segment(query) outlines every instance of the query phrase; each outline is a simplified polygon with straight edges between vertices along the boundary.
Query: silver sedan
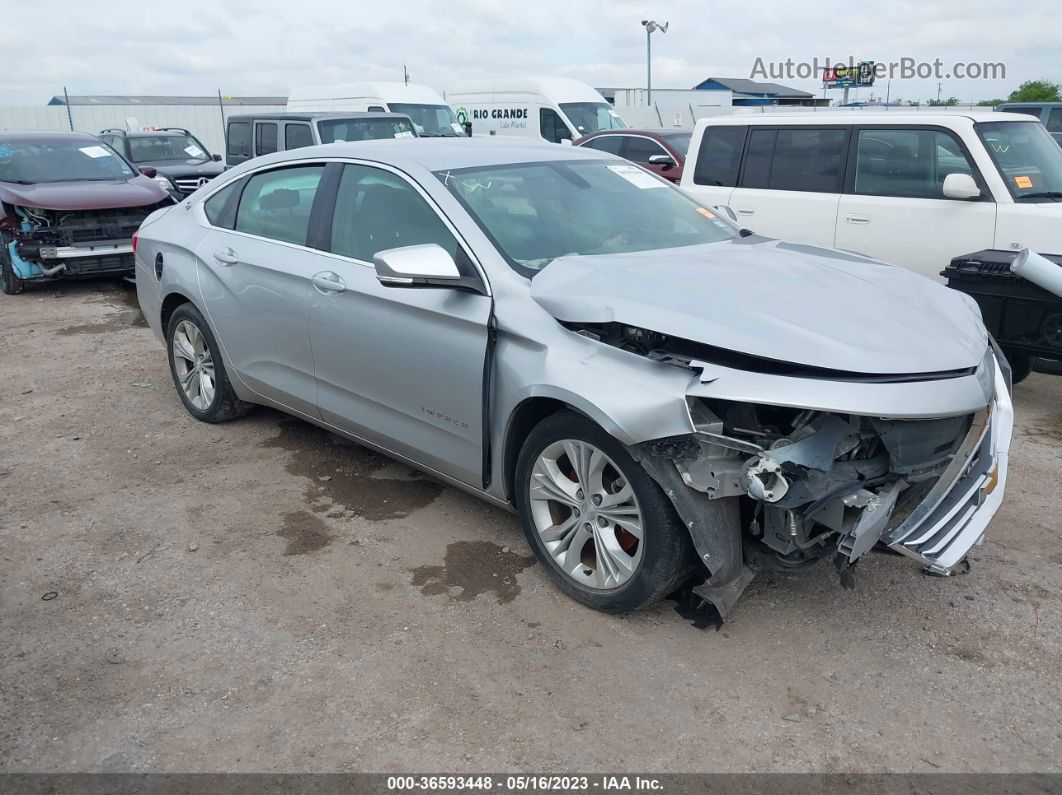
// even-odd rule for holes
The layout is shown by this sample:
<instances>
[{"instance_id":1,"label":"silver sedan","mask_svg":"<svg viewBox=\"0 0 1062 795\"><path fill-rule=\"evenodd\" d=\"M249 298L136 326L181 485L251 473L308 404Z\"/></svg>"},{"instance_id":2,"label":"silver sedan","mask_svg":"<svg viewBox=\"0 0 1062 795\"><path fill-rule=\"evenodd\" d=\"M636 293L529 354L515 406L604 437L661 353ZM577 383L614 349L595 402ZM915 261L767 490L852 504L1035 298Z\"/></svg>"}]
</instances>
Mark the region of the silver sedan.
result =
<instances>
[{"instance_id":1,"label":"silver sedan","mask_svg":"<svg viewBox=\"0 0 1062 795\"><path fill-rule=\"evenodd\" d=\"M327 145L255 159L231 170L180 204L149 217L136 236L137 289L144 314L166 348L177 393L190 414L206 423L235 419L257 404L272 406L377 449L519 514L529 545L560 586L581 603L606 611L631 610L684 586L726 615L755 572L766 565L796 567L830 556L847 584L854 564L880 542L943 575L958 568L1002 502L1012 421L1008 369L969 298L904 270L848 253L767 239L738 228L639 167L598 151L501 140L415 141Z\"/></svg>"}]
</instances>

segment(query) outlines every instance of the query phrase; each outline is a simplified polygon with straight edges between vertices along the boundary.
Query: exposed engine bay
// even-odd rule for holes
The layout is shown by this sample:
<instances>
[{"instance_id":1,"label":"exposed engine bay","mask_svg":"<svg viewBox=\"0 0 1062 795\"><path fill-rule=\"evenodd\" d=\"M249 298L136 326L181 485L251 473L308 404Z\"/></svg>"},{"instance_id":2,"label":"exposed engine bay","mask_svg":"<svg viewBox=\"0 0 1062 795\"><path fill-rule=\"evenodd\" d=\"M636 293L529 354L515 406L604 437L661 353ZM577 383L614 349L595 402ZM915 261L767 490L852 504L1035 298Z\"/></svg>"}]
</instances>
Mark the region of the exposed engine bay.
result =
<instances>
[{"instance_id":1,"label":"exposed engine bay","mask_svg":"<svg viewBox=\"0 0 1062 795\"><path fill-rule=\"evenodd\" d=\"M0 229L0 240L5 248L15 275L21 280L36 280L64 277L91 277L105 275L131 275L134 267L131 239L143 220L156 209L169 204L168 200L154 205L109 209L75 210L54 210L3 204L4 216Z\"/></svg>"},{"instance_id":2,"label":"exposed engine bay","mask_svg":"<svg viewBox=\"0 0 1062 795\"><path fill-rule=\"evenodd\" d=\"M985 443L989 411L928 419L893 419L706 398L688 399L695 433L640 443L638 452L642 465L664 489L690 531L699 554L711 575L695 592L725 615L754 574L744 563L752 559L792 569L831 555L846 587L853 587L852 566L881 541L926 563L925 551L942 551L963 529L953 518L965 504L947 505L944 496L956 481L972 477L973 492L963 494L979 505L996 484L994 466ZM899 382L957 377L957 372L882 376L826 371L734 353L616 323L602 324L564 324L575 332L660 362L696 370L706 360L748 370L842 381ZM953 563L925 567L939 574L950 574ZM924 525L931 508L937 510L939 523ZM930 525L933 531L911 536L910 529Z\"/></svg>"}]
</instances>

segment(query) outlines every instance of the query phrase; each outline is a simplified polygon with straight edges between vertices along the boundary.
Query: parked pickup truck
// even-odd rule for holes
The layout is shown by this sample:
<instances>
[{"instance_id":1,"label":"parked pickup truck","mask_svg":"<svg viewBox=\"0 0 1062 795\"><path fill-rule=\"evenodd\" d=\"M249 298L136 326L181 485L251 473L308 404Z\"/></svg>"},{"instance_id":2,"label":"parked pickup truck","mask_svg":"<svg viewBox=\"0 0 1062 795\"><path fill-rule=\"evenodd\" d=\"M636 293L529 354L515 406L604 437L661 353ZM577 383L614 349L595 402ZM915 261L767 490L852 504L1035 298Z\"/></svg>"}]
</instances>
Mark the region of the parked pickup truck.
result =
<instances>
[{"instance_id":1,"label":"parked pickup truck","mask_svg":"<svg viewBox=\"0 0 1062 795\"><path fill-rule=\"evenodd\" d=\"M978 251L1018 252L1025 247L1044 255L1062 255L1062 152L1039 121L1026 115L987 112L952 114L897 112L828 111L811 113L716 117L700 120L695 127L680 186L703 205L727 206L741 225L769 237L849 250L904 267L940 281L942 271L954 258Z\"/></svg>"}]
</instances>

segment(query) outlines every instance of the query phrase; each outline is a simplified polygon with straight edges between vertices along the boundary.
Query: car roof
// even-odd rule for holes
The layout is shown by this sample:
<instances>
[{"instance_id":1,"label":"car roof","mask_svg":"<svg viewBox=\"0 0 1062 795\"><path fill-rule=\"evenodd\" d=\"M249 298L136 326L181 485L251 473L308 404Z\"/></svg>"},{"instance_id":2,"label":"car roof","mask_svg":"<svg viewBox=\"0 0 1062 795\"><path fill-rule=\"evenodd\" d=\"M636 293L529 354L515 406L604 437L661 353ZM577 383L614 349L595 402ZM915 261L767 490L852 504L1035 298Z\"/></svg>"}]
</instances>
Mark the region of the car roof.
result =
<instances>
[{"instance_id":1,"label":"car roof","mask_svg":"<svg viewBox=\"0 0 1062 795\"><path fill-rule=\"evenodd\" d=\"M716 116L699 119L698 123L752 125L797 124L816 124L820 125L843 124L908 124L912 125L939 124L961 120L975 122L997 122L1001 120L998 113L979 111L948 113L909 111L855 111L821 110L803 112ZM1037 120L1030 118L1033 123Z\"/></svg>"},{"instance_id":2,"label":"car roof","mask_svg":"<svg viewBox=\"0 0 1062 795\"><path fill-rule=\"evenodd\" d=\"M408 119L407 114L386 112L365 112L351 111L345 112L331 111L329 112L273 113L237 115L228 117L227 122L240 121L306 121L349 118L358 119Z\"/></svg>"},{"instance_id":3,"label":"car roof","mask_svg":"<svg viewBox=\"0 0 1062 795\"><path fill-rule=\"evenodd\" d=\"M9 132L0 132L0 142L34 142L81 141L89 143L99 143L99 139L94 134L79 132L39 131L25 131Z\"/></svg>"},{"instance_id":4,"label":"car roof","mask_svg":"<svg viewBox=\"0 0 1062 795\"><path fill-rule=\"evenodd\" d=\"M567 160L620 160L614 156L590 149L513 137L484 137L388 139L363 142L342 142L295 149L255 158L235 167L231 172L251 170L268 164L316 158L352 158L381 162L401 169L418 167L433 171L488 166Z\"/></svg>"}]
</instances>

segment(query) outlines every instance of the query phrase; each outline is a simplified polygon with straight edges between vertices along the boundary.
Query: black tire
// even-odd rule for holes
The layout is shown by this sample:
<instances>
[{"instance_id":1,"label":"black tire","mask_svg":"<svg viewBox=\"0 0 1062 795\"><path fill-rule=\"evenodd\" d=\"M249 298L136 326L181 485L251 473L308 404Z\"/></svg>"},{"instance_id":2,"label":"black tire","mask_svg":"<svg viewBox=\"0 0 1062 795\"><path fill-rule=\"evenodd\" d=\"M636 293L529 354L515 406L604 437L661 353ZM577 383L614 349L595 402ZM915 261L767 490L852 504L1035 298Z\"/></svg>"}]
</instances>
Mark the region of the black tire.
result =
<instances>
[{"instance_id":1,"label":"black tire","mask_svg":"<svg viewBox=\"0 0 1062 795\"><path fill-rule=\"evenodd\" d=\"M225 422L245 415L253 408L253 404L242 401L237 397L228 378L218 345L210 328L201 314L192 303L184 303L171 314L166 331L167 355L171 376L178 395L188 412L198 420L209 423ZM214 396L209 405L199 408L192 404L181 385L177 373L174 349L174 336L181 322L192 323L203 336L214 364Z\"/></svg>"},{"instance_id":2,"label":"black tire","mask_svg":"<svg viewBox=\"0 0 1062 795\"><path fill-rule=\"evenodd\" d=\"M622 444L584 416L571 411L562 411L548 417L532 430L523 444L516 466L515 501L527 541L538 559L562 589L578 602L600 611L614 613L630 611L651 603L676 590L690 577L699 564L688 532L663 492ZM608 590L588 588L563 571L548 552L535 526L530 506L530 493L532 469L540 454L554 443L568 438L591 444L606 454L632 488L643 519L643 533L641 558L634 572L626 582L616 588Z\"/></svg>"},{"instance_id":3,"label":"black tire","mask_svg":"<svg viewBox=\"0 0 1062 795\"><path fill-rule=\"evenodd\" d=\"M1028 354L1017 352L1004 350L1004 353L1011 367L1012 373L1012 384L1018 384L1027 378L1031 373L1033 369L1033 357Z\"/></svg>"},{"instance_id":4,"label":"black tire","mask_svg":"<svg viewBox=\"0 0 1062 795\"><path fill-rule=\"evenodd\" d=\"M14 295L22 293L25 287L25 282L16 276L12 265L7 247L6 242L0 239L0 292L9 295Z\"/></svg>"}]
</instances>

